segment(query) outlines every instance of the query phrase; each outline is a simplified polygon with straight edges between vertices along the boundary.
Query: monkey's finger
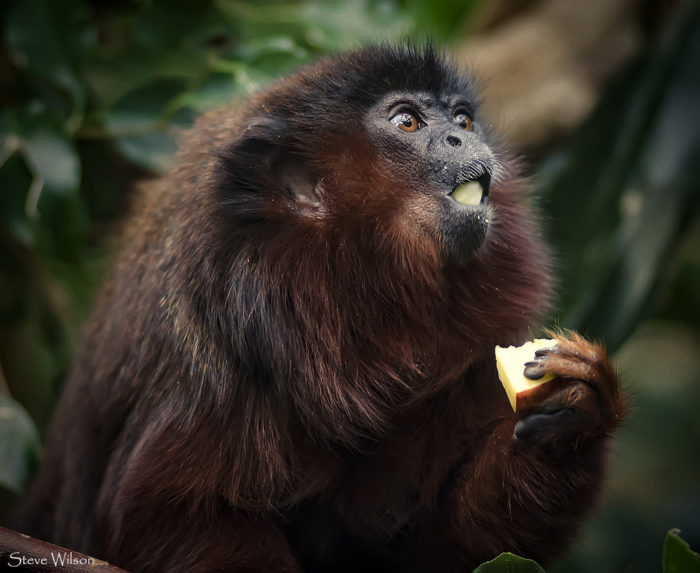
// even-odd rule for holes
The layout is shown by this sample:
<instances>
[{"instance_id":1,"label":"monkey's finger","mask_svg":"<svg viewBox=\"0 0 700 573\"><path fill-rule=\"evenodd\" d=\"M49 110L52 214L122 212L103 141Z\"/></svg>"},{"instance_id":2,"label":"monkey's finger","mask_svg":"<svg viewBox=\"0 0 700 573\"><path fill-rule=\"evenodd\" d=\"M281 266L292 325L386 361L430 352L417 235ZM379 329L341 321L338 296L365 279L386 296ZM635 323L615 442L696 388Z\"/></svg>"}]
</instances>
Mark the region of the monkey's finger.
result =
<instances>
[{"instance_id":1,"label":"monkey's finger","mask_svg":"<svg viewBox=\"0 0 700 573\"><path fill-rule=\"evenodd\" d=\"M598 362L601 358L601 354L605 354L601 347L597 344L591 342L576 333L570 333L568 336L556 335L557 344L552 348L543 349L536 351L536 355L557 354L574 358L587 362Z\"/></svg>"},{"instance_id":2,"label":"monkey's finger","mask_svg":"<svg viewBox=\"0 0 700 573\"><path fill-rule=\"evenodd\" d=\"M539 349L535 351L535 359L538 359L550 354L555 353L561 352L561 348L558 343L548 347Z\"/></svg>"},{"instance_id":3,"label":"monkey's finger","mask_svg":"<svg viewBox=\"0 0 700 573\"><path fill-rule=\"evenodd\" d=\"M546 373L540 362L535 362L531 362L525 363L524 376L529 379L533 380L537 380L542 378Z\"/></svg>"},{"instance_id":4,"label":"monkey's finger","mask_svg":"<svg viewBox=\"0 0 700 573\"><path fill-rule=\"evenodd\" d=\"M556 377L582 381L590 384L594 384L598 381L599 375L596 368L591 364L567 357L550 354L536 365L526 366L524 373L525 376L532 379L541 372L542 374L546 373L551 374Z\"/></svg>"}]
</instances>

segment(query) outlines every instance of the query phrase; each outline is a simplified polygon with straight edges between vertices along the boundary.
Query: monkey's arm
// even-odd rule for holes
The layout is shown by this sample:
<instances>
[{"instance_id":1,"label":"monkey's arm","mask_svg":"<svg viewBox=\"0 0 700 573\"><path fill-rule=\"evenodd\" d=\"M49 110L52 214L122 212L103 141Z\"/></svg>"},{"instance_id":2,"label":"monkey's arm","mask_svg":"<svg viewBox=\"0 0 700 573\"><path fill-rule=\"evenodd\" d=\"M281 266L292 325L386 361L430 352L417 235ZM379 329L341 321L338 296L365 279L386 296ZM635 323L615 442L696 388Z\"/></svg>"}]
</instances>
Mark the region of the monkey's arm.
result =
<instances>
[{"instance_id":1,"label":"monkey's arm","mask_svg":"<svg viewBox=\"0 0 700 573\"><path fill-rule=\"evenodd\" d=\"M471 565L492 558L501 552L508 551L544 561L560 552L564 543L575 534L584 517L593 506L604 479L609 437L625 416L625 400L612 366L603 348L575 335L568 338L558 337L556 348L538 353L537 367L572 381L553 394L532 412L519 419L509 409L504 397L499 401L496 395L503 390L495 379L484 386L484 394L476 397L484 404L506 403L483 437L456 473L445 496L441 523L435 530L448 545L459 548Z\"/></svg>"}]
</instances>

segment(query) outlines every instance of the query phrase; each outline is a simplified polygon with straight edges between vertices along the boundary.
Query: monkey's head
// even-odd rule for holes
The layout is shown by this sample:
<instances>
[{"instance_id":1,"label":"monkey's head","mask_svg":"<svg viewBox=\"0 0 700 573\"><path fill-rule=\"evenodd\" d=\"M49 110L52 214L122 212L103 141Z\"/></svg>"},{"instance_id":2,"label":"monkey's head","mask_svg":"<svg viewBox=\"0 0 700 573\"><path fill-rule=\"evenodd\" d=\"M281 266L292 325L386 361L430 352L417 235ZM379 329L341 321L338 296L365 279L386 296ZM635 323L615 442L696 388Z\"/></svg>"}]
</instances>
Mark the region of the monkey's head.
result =
<instances>
[{"instance_id":1,"label":"monkey's head","mask_svg":"<svg viewBox=\"0 0 700 573\"><path fill-rule=\"evenodd\" d=\"M238 213L252 216L256 224L283 225L291 219L328 222L336 231L367 226L375 240L366 246L371 249L405 244L406 235L411 242L424 241L445 263L463 265L486 240L490 217L488 199L491 180L499 176L499 166L483 125L476 119L477 103L472 84L430 47L424 49L402 48L374 48L323 61L301 72L258 97L240 120L243 132L222 156L227 175L220 188Z\"/></svg>"}]
</instances>

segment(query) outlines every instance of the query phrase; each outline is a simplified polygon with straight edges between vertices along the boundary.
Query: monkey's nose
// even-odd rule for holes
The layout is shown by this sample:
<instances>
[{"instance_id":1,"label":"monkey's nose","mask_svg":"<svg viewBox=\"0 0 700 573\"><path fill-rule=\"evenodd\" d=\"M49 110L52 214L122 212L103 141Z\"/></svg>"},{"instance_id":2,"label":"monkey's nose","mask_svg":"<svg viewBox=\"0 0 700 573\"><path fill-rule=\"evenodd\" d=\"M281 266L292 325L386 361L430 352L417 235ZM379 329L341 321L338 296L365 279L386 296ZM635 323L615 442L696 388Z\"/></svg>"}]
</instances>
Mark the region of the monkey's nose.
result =
<instances>
[{"instance_id":1,"label":"monkey's nose","mask_svg":"<svg viewBox=\"0 0 700 573\"><path fill-rule=\"evenodd\" d=\"M447 143L453 147L457 148L461 146L462 145L462 141L458 138L454 136L450 135L446 138Z\"/></svg>"}]
</instances>

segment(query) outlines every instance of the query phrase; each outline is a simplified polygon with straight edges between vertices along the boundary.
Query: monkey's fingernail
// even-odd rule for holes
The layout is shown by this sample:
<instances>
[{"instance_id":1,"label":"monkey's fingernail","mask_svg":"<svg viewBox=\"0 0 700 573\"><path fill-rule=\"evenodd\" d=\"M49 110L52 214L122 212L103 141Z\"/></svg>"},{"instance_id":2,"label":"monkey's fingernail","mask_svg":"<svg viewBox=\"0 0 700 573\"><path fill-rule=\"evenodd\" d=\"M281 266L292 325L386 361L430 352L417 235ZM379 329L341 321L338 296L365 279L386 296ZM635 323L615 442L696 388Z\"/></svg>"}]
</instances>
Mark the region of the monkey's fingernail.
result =
<instances>
[{"instance_id":1,"label":"monkey's fingernail","mask_svg":"<svg viewBox=\"0 0 700 573\"><path fill-rule=\"evenodd\" d=\"M524 372L524 376L532 380L537 380L543 377L545 373L544 369L538 366L528 366L526 362Z\"/></svg>"},{"instance_id":2,"label":"monkey's fingernail","mask_svg":"<svg viewBox=\"0 0 700 573\"><path fill-rule=\"evenodd\" d=\"M540 349L535 351L535 356L538 357L542 357L554 352L557 352L560 346L556 345L551 347Z\"/></svg>"},{"instance_id":3,"label":"monkey's fingernail","mask_svg":"<svg viewBox=\"0 0 700 573\"><path fill-rule=\"evenodd\" d=\"M542 361L540 360L532 360L534 361L525 362L524 365L526 367L539 367L542 365Z\"/></svg>"}]
</instances>

